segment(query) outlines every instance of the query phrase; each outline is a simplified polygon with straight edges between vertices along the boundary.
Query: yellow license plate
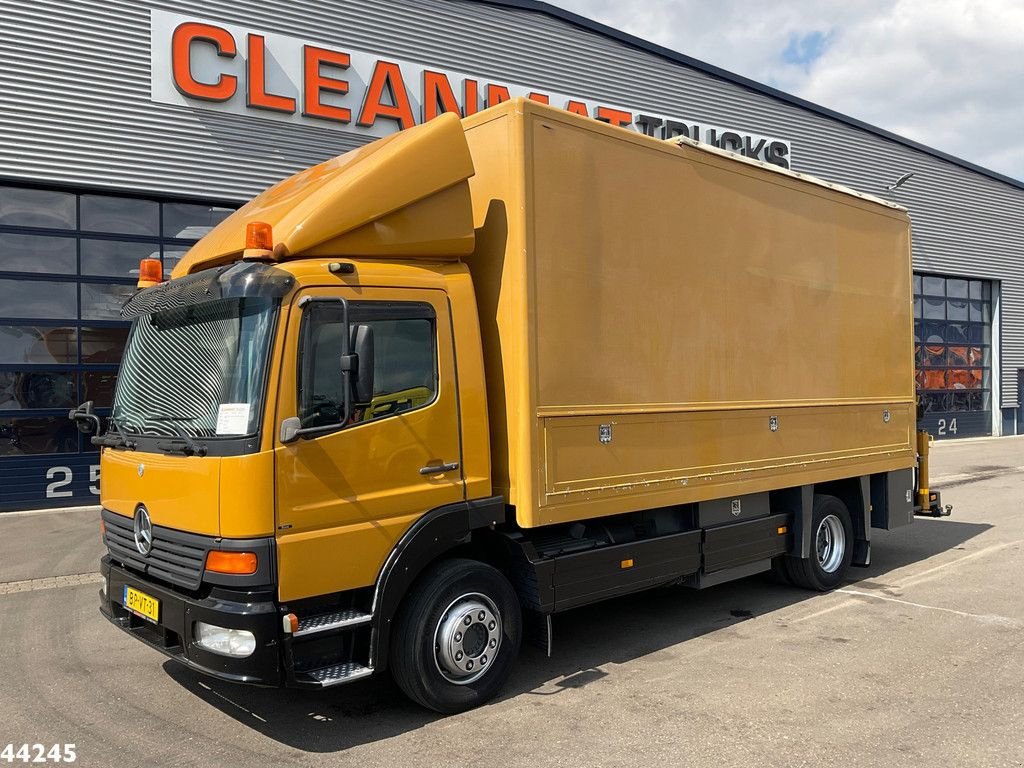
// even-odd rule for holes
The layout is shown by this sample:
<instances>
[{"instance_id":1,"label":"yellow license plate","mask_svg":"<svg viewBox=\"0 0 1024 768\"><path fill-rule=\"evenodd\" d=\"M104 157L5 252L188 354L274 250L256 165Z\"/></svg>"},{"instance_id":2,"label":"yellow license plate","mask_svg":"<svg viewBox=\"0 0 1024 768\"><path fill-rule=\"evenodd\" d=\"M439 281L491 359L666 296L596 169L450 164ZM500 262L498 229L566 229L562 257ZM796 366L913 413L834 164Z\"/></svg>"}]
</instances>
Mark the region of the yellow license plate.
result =
<instances>
[{"instance_id":1,"label":"yellow license plate","mask_svg":"<svg viewBox=\"0 0 1024 768\"><path fill-rule=\"evenodd\" d=\"M123 603L126 609L137 615L154 623L157 623L159 619L159 600L149 595L125 585Z\"/></svg>"}]
</instances>

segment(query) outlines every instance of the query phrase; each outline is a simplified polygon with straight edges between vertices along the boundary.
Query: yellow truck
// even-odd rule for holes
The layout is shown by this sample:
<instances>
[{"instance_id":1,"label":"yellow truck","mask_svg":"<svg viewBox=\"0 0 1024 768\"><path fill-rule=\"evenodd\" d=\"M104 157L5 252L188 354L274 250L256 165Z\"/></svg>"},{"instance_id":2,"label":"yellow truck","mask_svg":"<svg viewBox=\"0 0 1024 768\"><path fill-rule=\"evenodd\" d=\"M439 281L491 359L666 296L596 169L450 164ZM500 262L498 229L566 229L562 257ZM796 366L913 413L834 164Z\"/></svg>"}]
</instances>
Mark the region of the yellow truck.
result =
<instances>
[{"instance_id":1,"label":"yellow truck","mask_svg":"<svg viewBox=\"0 0 1024 768\"><path fill-rule=\"evenodd\" d=\"M823 591L840 585L850 566L868 565L872 529L900 527L937 503L918 470L912 331L910 228L905 209L866 195L687 141L662 141L528 101L514 100L462 120L449 113L306 170L261 193L197 243L164 282L159 262L142 264L139 290L122 311L134 320L119 374L114 409L104 425L87 403L70 414L102 449L103 613L113 624L178 661L225 681L318 689L388 670L410 698L439 712L456 712L488 701L508 678L524 635L550 646L551 615L595 601L669 583L701 588L771 569L797 585Z\"/></svg>"}]
</instances>

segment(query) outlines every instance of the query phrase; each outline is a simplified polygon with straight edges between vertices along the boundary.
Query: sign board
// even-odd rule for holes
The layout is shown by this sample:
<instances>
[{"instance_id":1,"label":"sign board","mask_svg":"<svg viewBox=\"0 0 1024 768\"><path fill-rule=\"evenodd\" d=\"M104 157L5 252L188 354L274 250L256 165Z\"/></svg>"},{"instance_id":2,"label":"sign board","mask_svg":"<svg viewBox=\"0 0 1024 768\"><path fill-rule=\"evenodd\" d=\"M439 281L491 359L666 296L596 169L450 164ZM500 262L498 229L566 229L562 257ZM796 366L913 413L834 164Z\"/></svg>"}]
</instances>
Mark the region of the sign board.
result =
<instances>
[{"instance_id":1,"label":"sign board","mask_svg":"<svg viewBox=\"0 0 1024 768\"><path fill-rule=\"evenodd\" d=\"M154 102L352 132L374 139L415 125L448 110L466 116L513 97L521 96L663 139L681 135L789 169L792 149L790 142L681 117L673 117L532 86L514 84L303 39L154 9L151 13L151 97Z\"/></svg>"}]
</instances>

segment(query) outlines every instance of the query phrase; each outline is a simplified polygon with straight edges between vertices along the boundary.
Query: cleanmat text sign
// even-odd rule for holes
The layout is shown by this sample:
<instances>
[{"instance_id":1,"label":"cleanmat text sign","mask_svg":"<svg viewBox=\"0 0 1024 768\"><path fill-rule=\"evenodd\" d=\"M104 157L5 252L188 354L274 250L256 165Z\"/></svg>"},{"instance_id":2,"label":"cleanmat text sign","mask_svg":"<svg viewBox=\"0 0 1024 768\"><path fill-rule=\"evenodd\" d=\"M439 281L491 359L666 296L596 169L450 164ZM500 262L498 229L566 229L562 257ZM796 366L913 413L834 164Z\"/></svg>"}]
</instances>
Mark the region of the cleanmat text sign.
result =
<instances>
[{"instance_id":1,"label":"cleanmat text sign","mask_svg":"<svg viewBox=\"0 0 1024 768\"><path fill-rule=\"evenodd\" d=\"M437 68L264 31L156 10L151 10L151 99L156 102L356 132L377 138L427 120L446 111L467 115L519 95L663 139L682 135L787 168L790 164L791 146L787 141L560 93Z\"/></svg>"}]
</instances>

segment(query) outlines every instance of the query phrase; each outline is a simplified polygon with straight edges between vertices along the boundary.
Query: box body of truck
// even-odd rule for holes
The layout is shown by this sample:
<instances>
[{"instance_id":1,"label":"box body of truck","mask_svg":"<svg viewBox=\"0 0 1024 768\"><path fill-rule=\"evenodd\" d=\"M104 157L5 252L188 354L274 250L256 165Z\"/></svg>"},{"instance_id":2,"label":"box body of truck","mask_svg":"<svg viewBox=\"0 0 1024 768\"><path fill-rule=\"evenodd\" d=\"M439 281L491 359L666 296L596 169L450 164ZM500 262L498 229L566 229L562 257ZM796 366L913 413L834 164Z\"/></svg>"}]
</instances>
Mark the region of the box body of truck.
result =
<instances>
[{"instance_id":1,"label":"box body of truck","mask_svg":"<svg viewBox=\"0 0 1024 768\"><path fill-rule=\"evenodd\" d=\"M909 220L902 209L790 173L693 146L664 142L526 103L519 110L474 116L465 122L476 174L470 181L478 245L468 260L476 289L484 344L495 491L507 495L520 526L531 527L638 510L736 496L906 468L914 464L915 413Z\"/></svg>"},{"instance_id":2,"label":"box body of truck","mask_svg":"<svg viewBox=\"0 0 1024 768\"><path fill-rule=\"evenodd\" d=\"M114 624L176 660L226 681L323 689L390 668L403 691L428 707L451 713L489 700L505 680L524 634L551 648L551 615L598 600L672 582L700 588L773 568L794 583L814 589L835 588L849 565L869 564L871 530L908 524L926 478L916 478L909 221L903 209L851 191L686 142L663 142L520 99L459 121L449 114L309 169L262 193L200 241L165 280L134 295L124 310L134 321L102 447L104 536L102 611ZM71 414L80 425L101 423L86 405Z\"/></svg>"}]
</instances>

